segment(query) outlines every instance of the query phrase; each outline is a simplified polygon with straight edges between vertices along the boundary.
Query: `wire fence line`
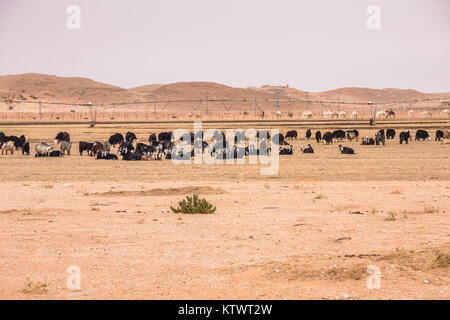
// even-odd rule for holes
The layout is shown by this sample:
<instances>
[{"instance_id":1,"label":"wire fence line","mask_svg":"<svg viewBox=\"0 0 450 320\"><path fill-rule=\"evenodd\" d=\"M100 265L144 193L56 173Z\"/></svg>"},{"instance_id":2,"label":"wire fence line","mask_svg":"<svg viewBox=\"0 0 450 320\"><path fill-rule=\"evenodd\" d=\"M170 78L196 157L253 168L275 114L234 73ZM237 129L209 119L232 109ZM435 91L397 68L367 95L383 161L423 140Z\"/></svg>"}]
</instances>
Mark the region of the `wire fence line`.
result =
<instances>
[{"instance_id":1,"label":"wire fence line","mask_svg":"<svg viewBox=\"0 0 450 320\"><path fill-rule=\"evenodd\" d=\"M413 103L431 101L439 101L450 100L450 97L438 97L434 98L411 99L407 100L396 100L375 102L371 101L364 102L350 101L338 101L320 100L298 99L264 99L258 98L252 99L248 98L238 99L185 99L163 100L136 101L130 102L120 102L98 103L76 103L66 102L38 101L7 99L0 100L0 102L12 104L17 103L45 104L54 105L79 106L106 106L135 105L147 104L164 103L192 103L215 102L276 102L280 103L284 102L289 103L310 103L327 104L350 105L366 105L370 106L377 105L384 105L404 103Z\"/></svg>"},{"instance_id":2,"label":"wire fence line","mask_svg":"<svg viewBox=\"0 0 450 320\"><path fill-rule=\"evenodd\" d=\"M0 120L6 121L25 120L70 120L84 121L111 120L115 121L122 120L130 121L137 120L189 119L194 118L206 120L210 119L235 120L251 118L252 116L256 119L281 118L305 118L304 111L314 111L314 117L321 117L323 111L337 110L350 112L354 110L358 110L358 119L365 119L374 118L376 112L382 108L394 108L400 112L408 110L413 107L437 109L446 107L444 101L449 101L450 97L440 97L383 101L343 101L283 98L237 98L233 99L219 98L207 98L189 99L156 99L152 100L93 103L70 102L33 100L7 99L0 100L8 107L5 113L0 111ZM119 108L124 105L128 108ZM66 108L71 107L70 112ZM31 107L35 105L39 108ZM421 102L422 106L418 107Z\"/></svg>"}]
</instances>

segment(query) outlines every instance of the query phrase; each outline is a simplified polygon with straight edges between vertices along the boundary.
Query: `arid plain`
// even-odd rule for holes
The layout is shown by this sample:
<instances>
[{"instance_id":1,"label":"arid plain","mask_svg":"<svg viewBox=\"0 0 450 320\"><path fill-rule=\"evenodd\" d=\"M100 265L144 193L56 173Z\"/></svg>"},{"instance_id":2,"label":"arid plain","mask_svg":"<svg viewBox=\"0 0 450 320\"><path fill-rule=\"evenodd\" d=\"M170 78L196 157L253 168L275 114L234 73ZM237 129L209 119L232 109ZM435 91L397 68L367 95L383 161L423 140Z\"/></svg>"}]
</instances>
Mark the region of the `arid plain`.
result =
<instances>
[{"instance_id":1,"label":"arid plain","mask_svg":"<svg viewBox=\"0 0 450 320\"><path fill-rule=\"evenodd\" d=\"M94 129L83 125L3 125L0 130L10 135L25 134L31 142L32 155L28 157L17 154L0 157L1 196L0 217L0 297L27 299L145 298L216 299L450 299L450 268L444 257L450 253L450 144L434 141L434 134L437 128L449 129L450 122L442 120L428 120L379 122L376 127L369 128L366 122L350 121L307 122L293 121L203 123L204 128L279 129L282 133L294 128L300 132L299 140L293 140L294 156L280 156L279 174L272 176L260 176L260 165L175 165L171 160L130 162L97 160L77 154L77 141L105 141L112 133L134 131L140 140L147 140L150 133L181 128L193 131L193 123L98 124ZM431 140L400 145L397 137L385 146L361 146L359 142L342 143L355 149L357 155L340 155L336 144L327 146L313 141L314 154L302 154L299 150L306 129L321 130L357 128L362 136L373 136L378 129L390 127L397 130L425 128L433 135ZM34 158L34 144L41 141L51 142L58 131L69 131L75 142L71 156L60 158ZM216 213L209 215L173 214L169 209L185 196L197 193L218 207ZM74 291L67 288L67 267L77 265L81 272L81 288ZM368 266L379 268L380 289L368 289Z\"/></svg>"}]
</instances>

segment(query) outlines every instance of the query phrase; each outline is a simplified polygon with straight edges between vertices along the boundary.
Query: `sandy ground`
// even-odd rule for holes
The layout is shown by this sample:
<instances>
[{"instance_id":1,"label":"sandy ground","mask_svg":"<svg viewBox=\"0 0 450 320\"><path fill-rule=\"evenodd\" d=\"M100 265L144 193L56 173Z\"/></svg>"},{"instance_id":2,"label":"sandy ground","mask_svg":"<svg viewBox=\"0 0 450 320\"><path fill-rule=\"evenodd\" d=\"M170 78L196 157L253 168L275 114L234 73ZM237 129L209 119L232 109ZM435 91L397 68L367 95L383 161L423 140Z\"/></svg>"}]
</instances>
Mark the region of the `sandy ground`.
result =
<instances>
[{"instance_id":1,"label":"sandy ground","mask_svg":"<svg viewBox=\"0 0 450 320\"><path fill-rule=\"evenodd\" d=\"M437 252L450 254L450 145L432 141L412 143L400 146L397 139L384 146L361 146L355 142L345 142L358 152L353 158L339 155L337 147L312 144L316 153L310 156L296 152L292 157L281 158L279 175L268 177L259 175L259 165L174 165L171 161L151 162L100 161L77 155L75 146L72 156L59 159L45 159L16 155L0 156L0 281L0 298L45 299L129 298L134 299L206 299L450 299L450 266L436 263ZM144 125L131 128L99 126L93 129L84 127L14 126L0 130L12 134L25 133L32 142L51 141L59 129L70 132L76 141L102 139L117 131L122 132L132 129L143 139L158 128ZM168 209L186 195L198 193L218 207L213 215L185 215L171 213ZM80 290L70 290L66 285L68 277L67 267L77 265L82 273ZM369 289L366 282L375 276L366 272L369 265L379 268L380 289ZM373 135L376 129L361 129L362 135ZM295 149L305 141L294 141Z\"/></svg>"}]
</instances>

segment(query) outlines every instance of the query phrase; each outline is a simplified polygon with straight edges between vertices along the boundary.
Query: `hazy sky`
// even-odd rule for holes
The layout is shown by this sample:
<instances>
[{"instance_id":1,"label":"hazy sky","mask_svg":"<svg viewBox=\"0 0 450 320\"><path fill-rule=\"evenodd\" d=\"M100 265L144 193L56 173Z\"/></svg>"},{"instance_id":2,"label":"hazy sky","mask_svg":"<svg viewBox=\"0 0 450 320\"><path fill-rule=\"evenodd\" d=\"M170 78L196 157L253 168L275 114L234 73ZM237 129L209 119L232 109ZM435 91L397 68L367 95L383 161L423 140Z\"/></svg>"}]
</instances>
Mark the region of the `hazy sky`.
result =
<instances>
[{"instance_id":1,"label":"hazy sky","mask_svg":"<svg viewBox=\"0 0 450 320\"><path fill-rule=\"evenodd\" d=\"M319 91L348 86L380 88L410 88L428 92L450 91L450 0L317 0L313 1L287 0L27 0L0 0L0 74L39 73L86 77L127 88L152 83L168 83L180 81L211 81L239 87L286 84L304 90ZM73 3L81 8L81 29L69 30L65 24L69 16L65 11ZM369 30L366 24L368 5L380 6L381 30Z\"/></svg>"}]
</instances>

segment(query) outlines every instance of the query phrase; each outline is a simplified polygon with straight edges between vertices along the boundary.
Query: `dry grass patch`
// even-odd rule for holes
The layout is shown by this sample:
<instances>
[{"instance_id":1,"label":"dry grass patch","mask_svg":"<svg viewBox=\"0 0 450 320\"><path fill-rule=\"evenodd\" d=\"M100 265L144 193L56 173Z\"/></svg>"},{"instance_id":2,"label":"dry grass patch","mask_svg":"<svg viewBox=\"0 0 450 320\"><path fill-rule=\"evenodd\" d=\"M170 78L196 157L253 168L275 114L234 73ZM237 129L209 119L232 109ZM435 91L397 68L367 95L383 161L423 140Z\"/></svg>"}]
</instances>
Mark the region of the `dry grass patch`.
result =
<instances>
[{"instance_id":1,"label":"dry grass patch","mask_svg":"<svg viewBox=\"0 0 450 320\"><path fill-rule=\"evenodd\" d=\"M360 280L362 279L364 274L366 274L367 270L367 266L363 263L359 263L359 264L352 265L346 268L344 267L333 268L327 271L327 276L332 280L337 280L342 281L351 279L356 280Z\"/></svg>"},{"instance_id":2,"label":"dry grass patch","mask_svg":"<svg viewBox=\"0 0 450 320\"><path fill-rule=\"evenodd\" d=\"M389 210L387 218L386 217L385 221L396 221L396 219L397 213L390 211Z\"/></svg>"},{"instance_id":3,"label":"dry grass patch","mask_svg":"<svg viewBox=\"0 0 450 320\"><path fill-rule=\"evenodd\" d=\"M438 212L437 208L436 208L433 206L428 205L424 205L424 213L430 213L428 214L436 213Z\"/></svg>"},{"instance_id":4,"label":"dry grass patch","mask_svg":"<svg viewBox=\"0 0 450 320\"><path fill-rule=\"evenodd\" d=\"M450 266L450 254L444 253L438 251L435 255L434 261L432 265L433 268L447 267Z\"/></svg>"},{"instance_id":5,"label":"dry grass patch","mask_svg":"<svg viewBox=\"0 0 450 320\"><path fill-rule=\"evenodd\" d=\"M48 284L44 282L38 281L32 282L34 281L27 280L25 287L22 291L23 293L28 294L46 294L48 291Z\"/></svg>"},{"instance_id":6,"label":"dry grass patch","mask_svg":"<svg viewBox=\"0 0 450 320\"><path fill-rule=\"evenodd\" d=\"M322 194L319 194L317 195L312 199L316 200L327 199L327 198L326 196Z\"/></svg>"},{"instance_id":7,"label":"dry grass patch","mask_svg":"<svg viewBox=\"0 0 450 320\"><path fill-rule=\"evenodd\" d=\"M122 196L126 197L147 196L171 196L189 194L222 194L226 193L223 189L206 186L193 186L191 187L169 188L156 188L147 190L131 191L110 191L102 193L90 193L89 196Z\"/></svg>"}]
</instances>

